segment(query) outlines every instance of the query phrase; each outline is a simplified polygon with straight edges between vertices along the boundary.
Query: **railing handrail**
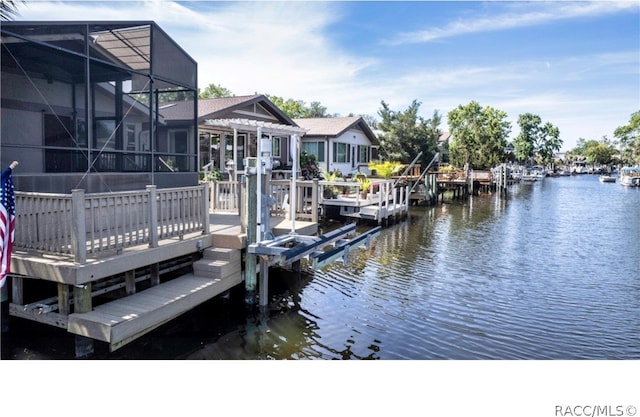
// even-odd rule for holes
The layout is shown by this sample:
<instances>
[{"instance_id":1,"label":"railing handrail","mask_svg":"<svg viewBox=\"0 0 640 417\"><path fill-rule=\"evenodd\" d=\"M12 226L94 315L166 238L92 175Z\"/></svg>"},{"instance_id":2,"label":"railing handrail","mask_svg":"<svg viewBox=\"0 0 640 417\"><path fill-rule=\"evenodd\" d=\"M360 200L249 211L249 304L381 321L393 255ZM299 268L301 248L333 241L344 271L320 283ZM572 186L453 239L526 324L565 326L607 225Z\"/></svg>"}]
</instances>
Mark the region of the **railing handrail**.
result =
<instances>
[{"instance_id":1,"label":"railing handrail","mask_svg":"<svg viewBox=\"0 0 640 417\"><path fill-rule=\"evenodd\" d=\"M198 186L157 189L149 185L146 190L137 190L106 193L93 193L85 194L83 190L73 190L71 194L54 194L16 191L15 195L17 199L15 248L73 256L76 263L81 264L86 263L87 254L96 255L120 251L124 248L146 244L155 247L160 240L195 232L209 232L209 213L206 195L208 184Z\"/></svg>"}]
</instances>

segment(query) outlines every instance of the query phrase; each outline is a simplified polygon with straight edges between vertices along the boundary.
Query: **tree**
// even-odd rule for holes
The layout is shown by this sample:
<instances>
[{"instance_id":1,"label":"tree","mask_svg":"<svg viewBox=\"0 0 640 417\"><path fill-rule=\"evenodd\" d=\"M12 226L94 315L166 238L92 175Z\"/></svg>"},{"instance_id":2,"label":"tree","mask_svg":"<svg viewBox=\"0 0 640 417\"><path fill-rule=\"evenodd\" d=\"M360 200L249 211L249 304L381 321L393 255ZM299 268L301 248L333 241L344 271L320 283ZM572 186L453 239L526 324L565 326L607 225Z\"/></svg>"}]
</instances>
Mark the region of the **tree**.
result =
<instances>
[{"instance_id":1,"label":"tree","mask_svg":"<svg viewBox=\"0 0 640 417\"><path fill-rule=\"evenodd\" d=\"M198 89L198 97L201 99L231 97L235 95L228 89L224 87L211 83L203 90Z\"/></svg>"},{"instance_id":2,"label":"tree","mask_svg":"<svg viewBox=\"0 0 640 417\"><path fill-rule=\"evenodd\" d=\"M514 142L515 152L516 157L519 161L523 162L533 157L537 157L539 162L545 164L552 162L554 153L559 150L563 142L559 137L559 129L548 122L543 125L540 116L529 113L519 115L518 124L520 127L520 133L516 138Z\"/></svg>"},{"instance_id":3,"label":"tree","mask_svg":"<svg viewBox=\"0 0 640 417\"><path fill-rule=\"evenodd\" d=\"M482 169L488 169L498 164L504 160L504 150L507 144L507 138L511 129L511 124L506 120L507 114L503 111L488 106L483 108L479 103L473 101L466 105L460 105L455 109L449 112L448 117L449 131L452 137L449 146L451 164L461 167L466 165L471 168Z\"/></svg>"},{"instance_id":4,"label":"tree","mask_svg":"<svg viewBox=\"0 0 640 417\"><path fill-rule=\"evenodd\" d=\"M593 165L594 164L606 165L612 163L614 157L618 152L614 147L607 143L606 138L600 142L594 141L590 141L589 146L585 148L584 155L588 163Z\"/></svg>"},{"instance_id":5,"label":"tree","mask_svg":"<svg viewBox=\"0 0 640 417\"><path fill-rule=\"evenodd\" d=\"M619 140L622 160L623 163L630 165L640 165L640 110L631 115L628 125L618 127L614 132L614 137Z\"/></svg>"},{"instance_id":6,"label":"tree","mask_svg":"<svg viewBox=\"0 0 640 417\"><path fill-rule=\"evenodd\" d=\"M542 127L541 134L541 139L538 144L537 151L539 157L539 161L543 164L548 164L552 162L555 154L561 147L563 142L559 137L559 129L550 123L548 122Z\"/></svg>"},{"instance_id":7,"label":"tree","mask_svg":"<svg viewBox=\"0 0 640 417\"><path fill-rule=\"evenodd\" d=\"M281 97L269 95L266 95L278 108L291 118L304 118L309 117L309 112L305 105L304 101L300 100L296 100L290 99L285 100Z\"/></svg>"},{"instance_id":8,"label":"tree","mask_svg":"<svg viewBox=\"0 0 640 417\"><path fill-rule=\"evenodd\" d=\"M389 160L405 163L410 163L421 150L423 152L421 164L425 165L429 163L435 154L438 138L440 134L439 127L441 118L436 109L430 119L425 119L417 115L421 103L415 100L404 112L392 111L384 101L381 102L381 108L378 113L382 119L378 124L377 128L383 132L379 137L380 141L380 154Z\"/></svg>"},{"instance_id":9,"label":"tree","mask_svg":"<svg viewBox=\"0 0 640 417\"><path fill-rule=\"evenodd\" d=\"M310 103L309 107L307 109L307 114L309 114L305 117L316 118L327 117L326 108L327 107L322 106L320 102L315 101Z\"/></svg>"},{"instance_id":10,"label":"tree","mask_svg":"<svg viewBox=\"0 0 640 417\"><path fill-rule=\"evenodd\" d=\"M10 21L14 19L18 14L18 3L26 4L24 0L17 1L13 0L2 0L0 3L0 21Z\"/></svg>"}]
</instances>

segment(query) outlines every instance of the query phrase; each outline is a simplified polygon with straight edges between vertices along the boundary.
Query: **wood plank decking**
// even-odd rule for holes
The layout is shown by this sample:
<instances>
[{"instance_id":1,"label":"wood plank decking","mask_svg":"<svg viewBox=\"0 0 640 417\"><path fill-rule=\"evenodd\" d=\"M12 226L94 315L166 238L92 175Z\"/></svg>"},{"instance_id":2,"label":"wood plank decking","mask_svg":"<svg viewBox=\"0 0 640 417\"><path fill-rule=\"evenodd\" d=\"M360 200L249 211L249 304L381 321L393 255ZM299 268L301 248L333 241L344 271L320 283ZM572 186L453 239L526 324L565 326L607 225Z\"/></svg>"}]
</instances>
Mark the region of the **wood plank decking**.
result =
<instances>
[{"instance_id":1,"label":"wood plank decking","mask_svg":"<svg viewBox=\"0 0 640 417\"><path fill-rule=\"evenodd\" d=\"M112 351L162 325L202 303L242 282L240 271L226 278L211 278L188 274L135 294L95 307L92 312L70 314L68 321L68 332L109 343Z\"/></svg>"}]
</instances>

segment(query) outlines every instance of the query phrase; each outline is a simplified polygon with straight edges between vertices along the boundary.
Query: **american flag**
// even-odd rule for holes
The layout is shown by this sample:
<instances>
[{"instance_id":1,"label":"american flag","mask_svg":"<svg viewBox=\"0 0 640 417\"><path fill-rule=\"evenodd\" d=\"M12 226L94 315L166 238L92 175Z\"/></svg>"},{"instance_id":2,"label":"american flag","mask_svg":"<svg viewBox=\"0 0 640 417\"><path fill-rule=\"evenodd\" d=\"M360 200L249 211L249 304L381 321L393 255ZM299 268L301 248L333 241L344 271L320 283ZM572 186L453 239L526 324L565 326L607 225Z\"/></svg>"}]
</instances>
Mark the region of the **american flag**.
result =
<instances>
[{"instance_id":1,"label":"american flag","mask_svg":"<svg viewBox=\"0 0 640 417\"><path fill-rule=\"evenodd\" d=\"M15 205L14 186L12 178L12 168L7 168L2 172L1 177L0 217L0 244L1 256L0 279L0 289L5 285L6 277L10 271L10 264L12 247L14 238L15 216Z\"/></svg>"}]
</instances>

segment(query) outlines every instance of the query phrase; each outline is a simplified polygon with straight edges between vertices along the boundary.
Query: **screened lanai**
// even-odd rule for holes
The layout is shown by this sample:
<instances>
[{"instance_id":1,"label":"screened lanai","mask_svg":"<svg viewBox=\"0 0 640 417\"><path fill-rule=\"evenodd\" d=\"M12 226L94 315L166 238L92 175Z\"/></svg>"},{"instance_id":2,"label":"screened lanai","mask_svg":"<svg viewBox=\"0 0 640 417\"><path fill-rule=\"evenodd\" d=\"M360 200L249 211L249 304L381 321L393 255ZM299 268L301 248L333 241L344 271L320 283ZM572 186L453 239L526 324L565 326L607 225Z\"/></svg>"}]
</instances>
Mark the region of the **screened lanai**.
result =
<instances>
[{"instance_id":1,"label":"screened lanai","mask_svg":"<svg viewBox=\"0 0 640 417\"><path fill-rule=\"evenodd\" d=\"M148 185L155 185L161 188L197 185L198 181L197 152L197 63L154 22L3 22L1 29L2 42L1 55L2 85L1 156L3 168L16 159L21 164L14 174L15 187L21 191L67 193L79 187L87 192L102 192L141 189ZM192 103L193 115L181 120L166 121L158 110L165 102L187 101Z\"/></svg>"}]
</instances>

